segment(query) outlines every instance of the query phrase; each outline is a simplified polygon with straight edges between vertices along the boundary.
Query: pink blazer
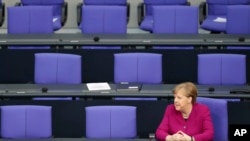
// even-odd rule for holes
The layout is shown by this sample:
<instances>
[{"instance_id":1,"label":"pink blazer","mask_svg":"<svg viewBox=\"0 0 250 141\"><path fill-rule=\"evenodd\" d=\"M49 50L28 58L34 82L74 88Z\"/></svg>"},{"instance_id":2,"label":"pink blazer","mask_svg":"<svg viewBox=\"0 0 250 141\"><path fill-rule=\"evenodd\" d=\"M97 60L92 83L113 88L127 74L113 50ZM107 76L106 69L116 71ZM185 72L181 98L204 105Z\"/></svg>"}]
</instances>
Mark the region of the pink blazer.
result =
<instances>
[{"instance_id":1,"label":"pink blazer","mask_svg":"<svg viewBox=\"0 0 250 141\"><path fill-rule=\"evenodd\" d=\"M209 108L203 104L195 103L190 114L188 119L186 120L183 118L181 112L175 110L175 108L173 104L170 105L166 108L164 116L159 126L156 131L156 138L160 141L165 141L165 136L174 134L180 130L189 135L194 137L196 141L212 141L214 133L212 121Z\"/></svg>"}]
</instances>

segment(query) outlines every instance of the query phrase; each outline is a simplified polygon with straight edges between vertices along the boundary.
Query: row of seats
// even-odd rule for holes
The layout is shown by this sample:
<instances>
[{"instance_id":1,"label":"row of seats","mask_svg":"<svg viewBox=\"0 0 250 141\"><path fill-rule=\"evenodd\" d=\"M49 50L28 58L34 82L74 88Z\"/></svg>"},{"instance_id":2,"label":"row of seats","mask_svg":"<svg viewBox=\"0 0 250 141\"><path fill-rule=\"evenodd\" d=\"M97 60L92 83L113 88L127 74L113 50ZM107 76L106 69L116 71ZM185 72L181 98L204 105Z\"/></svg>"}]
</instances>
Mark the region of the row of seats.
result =
<instances>
[{"instance_id":1,"label":"row of seats","mask_svg":"<svg viewBox=\"0 0 250 141\"><path fill-rule=\"evenodd\" d=\"M198 57L198 84L229 85L246 85L246 55L230 54L199 54ZM153 53L119 53L114 55L114 83L131 82L136 82L150 84L161 84L163 76L162 63L162 55ZM81 66L81 56L77 55L69 54L47 53L36 53L35 56L35 84L81 84L82 77ZM115 100L157 100L157 98L119 98L119 97ZM34 100L44 100L44 98L38 98L34 98ZM62 99L64 100L73 98L67 97ZM52 101L54 99L48 98Z\"/></svg>"},{"instance_id":2,"label":"row of seats","mask_svg":"<svg viewBox=\"0 0 250 141\"><path fill-rule=\"evenodd\" d=\"M246 55L238 54L200 54L197 56L198 60L198 67L197 65L198 73L198 84L204 84L211 85L209 84L220 85L246 85ZM154 53L118 53L114 55L114 83L129 82L136 82L150 84L161 84L163 75L162 64L162 55ZM82 63L82 57L79 55L70 54L50 53L36 53L35 56L35 84L81 84L82 72Z\"/></svg>"},{"instance_id":3,"label":"row of seats","mask_svg":"<svg viewBox=\"0 0 250 141\"><path fill-rule=\"evenodd\" d=\"M231 20L231 18L228 12L227 7L238 5L248 5L250 1L246 0L206 0L206 2L202 2L196 12L196 17L195 21L199 20L202 24L201 23L201 28L214 32L221 32L228 33L227 28L228 24L226 22ZM130 7L127 1L128 0L84 0L84 2L77 5L77 22L80 29L82 29L82 23L91 19L83 12L86 7L90 6L99 7L97 6L106 7L122 7L123 9L121 13L112 12L105 15L113 15L113 17L109 16L107 17L105 22L110 22L111 25L119 24L120 20L127 22L129 18L130 12ZM166 17L169 21L173 20L171 17L167 16L169 14L155 13L154 11L154 7L159 6L176 6L178 5L187 7L191 4L186 0L144 0L144 2L138 5L138 22L141 29L154 33L154 26L157 21L153 16L156 15L162 17ZM53 16L51 19L53 23L53 30L57 30L61 28L65 23L67 19L67 3L63 0L50 0L52 1L44 0L21 0L20 3L17 3L16 6L52 6L53 8ZM92 20L95 20L95 24L100 22L96 19L103 17L99 13L104 10L91 10L93 13ZM0 19L3 20L4 18L4 4L0 2L2 6L0 9ZM237 22L238 15L236 19L232 19L232 21ZM175 17L178 17L183 18L183 15L179 15ZM244 16L248 16L245 13Z\"/></svg>"},{"instance_id":4,"label":"row of seats","mask_svg":"<svg viewBox=\"0 0 250 141\"><path fill-rule=\"evenodd\" d=\"M17 6L51 6L52 8L53 13L51 19L51 20L53 23L53 30L58 30L62 28L66 22L67 18L68 4L63 0L20 0L20 2L18 2L14 5ZM5 4L0 0L0 26L3 24L5 16Z\"/></svg>"},{"instance_id":5,"label":"row of seats","mask_svg":"<svg viewBox=\"0 0 250 141\"><path fill-rule=\"evenodd\" d=\"M16 139L25 138L49 138L53 137L52 128L52 106L20 105L15 105L11 106L1 106L1 138L12 138ZM89 138L135 138L137 133L136 128L136 107L130 106L93 106L89 107L85 107L86 117L86 137Z\"/></svg>"},{"instance_id":6,"label":"row of seats","mask_svg":"<svg viewBox=\"0 0 250 141\"><path fill-rule=\"evenodd\" d=\"M198 8L190 6L156 6L152 8L153 12L153 17L154 21L153 32L155 34L198 34L198 27L199 29L198 20ZM126 21L126 11L125 7L119 6L83 6L82 13L82 18L80 28L83 34L126 34L127 30ZM53 17L53 7L35 6L30 6L28 7L8 7L8 24L7 28L9 34L46 34L53 33L54 31L53 21L51 20ZM233 6L228 8L228 13L227 32L230 34L249 34L249 22L248 18L250 15L250 6ZM120 49L120 46L110 47L98 46L85 46L82 48L89 49L98 49L102 48L115 49ZM193 46L181 47L158 47L156 46L152 48L159 49L174 49L178 48L185 49L193 49ZM227 48L234 49L250 49L249 47L238 47L234 46ZM50 46L41 46L39 47L35 47L36 49L41 48L46 49ZM20 46L16 47L12 47L14 46L8 48L20 49ZM34 47L22 47L22 49L32 48ZM238 14L242 14L239 19Z\"/></svg>"},{"instance_id":7,"label":"row of seats","mask_svg":"<svg viewBox=\"0 0 250 141\"><path fill-rule=\"evenodd\" d=\"M16 139L25 138L49 138L53 137L52 128L52 106L24 105L13 105L11 106L1 106L1 137L4 138ZM137 108L133 106L92 106L88 107L85 107L86 119L86 138L98 138L102 139L107 138L137 138ZM215 132L214 140L228 140L228 123L227 102L226 100L218 99L206 98L198 97L197 101L206 105L210 108L213 124Z\"/></svg>"},{"instance_id":8,"label":"row of seats","mask_svg":"<svg viewBox=\"0 0 250 141\"><path fill-rule=\"evenodd\" d=\"M248 0L205 0L199 4L199 15L200 13L199 19L200 25L201 23L201 28L207 30L212 32L210 33L220 33L222 32L227 33L227 29L226 28L227 24L227 20L231 19L227 17L228 13L227 7L230 6L249 5L250 1ZM138 25L139 25L141 29L151 32L153 32L153 28L155 20L153 18L154 13L153 11L153 7L158 6L163 6L172 5L170 6L177 5L184 5L188 6L192 4L186 0L143 0L143 2L138 5ZM236 19L235 22L239 22Z\"/></svg>"}]
</instances>

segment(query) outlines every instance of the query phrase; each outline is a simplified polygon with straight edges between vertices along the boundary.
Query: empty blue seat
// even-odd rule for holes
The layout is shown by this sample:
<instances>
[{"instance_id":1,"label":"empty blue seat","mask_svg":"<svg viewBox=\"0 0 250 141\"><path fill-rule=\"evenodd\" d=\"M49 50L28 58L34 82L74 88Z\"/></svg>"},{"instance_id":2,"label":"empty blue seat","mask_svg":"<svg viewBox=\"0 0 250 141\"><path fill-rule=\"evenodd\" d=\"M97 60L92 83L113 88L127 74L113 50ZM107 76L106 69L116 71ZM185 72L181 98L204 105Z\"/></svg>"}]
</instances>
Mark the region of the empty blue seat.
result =
<instances>
[{"instance_id":1,"label":"empty blue seat","mask_svg":"<svg viewBox=\"0 0 250 141\"><path fill-rule=\"evenodd\" d=\"M21 0L21 2L15 5L24 6L51 6L53 9L53 17L51 19L53 22L53 28L54 30L58 30L62 28L66 22L67 21L68 3L63 0Z\"/></svg>"},{"instance_id":2,"label":"empty blue seat","mask_svg":"<svg viewBox=\"0 0 250 141\"><path fill-rule=\"evenodd\" d=\"M218 32L224 32L226 31L227 17L227 7L231 5L247 5L249 4L249 0L206 0L206 2L202 2L199 7L203 7L202 11L204 11L204 20L202 20L201 28L213 32L211 33Z\"/></svg>"},{"instance_id":3,"label":"empty blue seat","mask_svg":"<svg viewBox=\"0 0 250 141\"><path fill-rule=\"evenodd\" d=\"M239 6L228 6L227 9L227 17L226 32L227 34L238 35L246 35L250 34L250 9L249 5L241 5ZM229 46L225 47L228 49L232 49L243 50L241 49L249 50L250 48L249 46ZM243 41L246 39L242 39ZM241 40L240 38L239 41ZM242 16L239 16L240 15Z\"/></svg>"},{"instance_id":4,"label":"empty blue seat","mask_svg":"<svg viewBox=\"0 0 250 141\"><path fill-rule=\"evenodd\" d=\"M153 34L198 34L198 7L190 6L155 6L151 9L153 9L153 18L154 22L153 27ZM192 49L195 47L191 46L155 46L152 48L157 49Z\"/></svg>"},{"instance_id":5,"label":"empty blue seat","mask_svg":"<svg viewBox=\"0 0 250 141\"><path fill-rule=\"evenodd\" d=\"M83 5L82 8L82 18L80 29L83 34L125 34L127 33L126 12L126 7L122 6L101 6ZM118 46L84 46L83 49L119 49L122 47Z\"/></svg>"},{"instance_id":6,"label":"empty blue seat","mask_svg":"<svg viewBox=\"0 0 250 141\"><path fill-rule=\"evenodd\" d=\"M53 33L53 23L51 19L52 19L53 15L53 8L50 6L27 6L25 7L8 7L8 21L7 30L8 34L49 34ZM10 49L48 49L51 47L49 46L44 46L40 45L42 46L13 46L7 47Z\"/></svg>"},{"instance_id":7,"label":"empty blue seat","mask_svg":"<svg viewBox=\"0 0 250 141\"><path fill-rule=\"evenodd\" d=\"M153 14L153 7L156 6L167 6L184 5L188 5L190 4L186 1L188 0L143 0L143 2L138 4L137 10L138 14L138 24L141 29L147 31L152 32L154 23ZM162 13L161 14L162 16Z\"/></svg>"}]
</instances>

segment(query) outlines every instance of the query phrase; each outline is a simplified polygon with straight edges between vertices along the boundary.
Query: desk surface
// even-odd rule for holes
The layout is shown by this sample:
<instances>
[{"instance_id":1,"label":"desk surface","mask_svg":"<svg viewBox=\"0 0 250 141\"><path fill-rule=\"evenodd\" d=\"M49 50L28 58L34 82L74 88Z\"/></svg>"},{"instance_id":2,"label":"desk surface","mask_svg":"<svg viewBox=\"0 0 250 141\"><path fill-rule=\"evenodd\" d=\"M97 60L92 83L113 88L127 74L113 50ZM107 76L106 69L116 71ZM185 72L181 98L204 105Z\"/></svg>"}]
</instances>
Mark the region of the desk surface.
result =
<instances>
[{"instance_id":1,"label":"desk surface","mask_svg":"<svg viewBox=\"0 0 250 141\"><path fill-rule=\"evenodd\" d=\"M144 84L140 91L116 91L116 84L110 84L111 90L89 91L86 84L73 85L47 85L27 84L5 84L0 86L0 96L4 98L9 97L38 97L36 96L43 97L69 97L67 96L76 97L80 97L84 98L93 97L148 97L169 98L173 98L172 90L175 86L174 84L160 85L154 85ZM199 96L204 97L228 98L250 98L250 94L239 93L237 94L230 94L230 91L234 89L243 89L250 90L250 86L213 86L197 85ZM214 91L209 91L212 87Z\"/></svg>"},{"instance_id":2,"label":"desk surface","mask_svg":"<svg viewBox=\"0 0 250 141\"><path fill-rule=\"evenodd\" d=\"M97 45L111 45L109 44L118 45L181 45L185 46L190 45L229 45L227 44L234 45L243 45L250 44L250 36L248 35L234 35L212 34L214 35L208 34L184 35L162 34L132 34L100 35L90 35L76 34L72 35L68 34L65 34L60 36L63 43L68 45L73 43L78 44L89 44L89 43ZM244 39L244 41L239 41L239 39Z\"/></svg>"},{"instance_id":3,"label":"desk surface","mask_svg":"<svg viewBox=\"0 0 250 141\"><path fill-rule=\"evenodd\" d=\"M94 139L78 138L49 138L47 139L0 139L0 141L149 141L149 139Z\"/></svg>"},{"instance_id":4,"label":"desk surface","mask_svg":"<svg viewBox=\"0 0 250 141\"><path fill-rule=\"evenodd\" d=\"M78 138L54 138L50 139L0 139L0 141L157 141L157 140L141 139L94 139Z\"/></svg>"},{"instance_id":5,"label":"desk surface","mask_svg":"<svg viewBox=\"0 0 250 141\"><path fill-rule=\"evenodd\" d=\"M0 34L0 45L42 45L55 45L60 44L60 35L58 34Z\"/></svg>"},{"instance_id":6,"label":"desk surface","mask_svg":"<svg viewBox=\"0 0 250 141\"><path fill-rule=\"evenodd\" d=\"M186 35L157 34L109 34L111 35L105 34L47 34L0 34L0 45L57 45L61 46L76 45L96 45L94 46L103 45L120 45L124 46L141 45L172 45L185 46L192 45L196 46L231 45L235 45L239 46L250 45L250 35L231 35L217 34L219 35L213 34L214 35L208 34Z\"/></svg>"}]
</instances>

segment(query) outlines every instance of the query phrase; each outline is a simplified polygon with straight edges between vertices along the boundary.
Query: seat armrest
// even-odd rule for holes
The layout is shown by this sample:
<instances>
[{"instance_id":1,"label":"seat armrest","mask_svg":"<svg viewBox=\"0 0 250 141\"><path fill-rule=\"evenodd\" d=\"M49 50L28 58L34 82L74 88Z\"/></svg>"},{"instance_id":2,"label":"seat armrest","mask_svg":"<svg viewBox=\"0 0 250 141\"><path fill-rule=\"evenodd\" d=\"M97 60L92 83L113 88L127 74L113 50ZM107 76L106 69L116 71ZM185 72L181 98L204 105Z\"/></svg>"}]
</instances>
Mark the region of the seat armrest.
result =
<instances>
[{"instance_id":1,"label":"seat armrest","mask_svg":"<svg viewBox=\"0 0 250 141\"><path fill-rule=\"evenodd\" d=\"M127 23L129 23L130 17L130 3L127 3Z\"/></svg>"},{"instance_id":2,"label":"seat armrest","mask_svg":"<svg viewBox=\"0 0 250 141\"><path fill-rule=\"evenodd\" d=\"M4 22L5 16L5 5L6 4L2 3L0 9L0 26L2 26Z\"/></svg>"},{"instance_id":3,"label":"seat armrest","mask_svg":"<svg viewBox=\"0 0 250 141\"><path fill-rule=\"evenodd\" d=\"M68 16L68 3L66 2L64 2L62 6L62 7L61 11L62 9L61 22L62 26L64 26L67 20Z\"/></svg>"},{"instance_id":4,"label":"seat armrest","mask_svg":"<svg viewBox=\"0 0 250 141\"><path fill-rule=\"evenodd\" d=\"M141 2L140 2L137 7L137 15L138 13L137 17L138 21L138 25L139 27L141 23L144 18L145 14L145 6L144 8L145 5Z\"/></svg>"},{"instance_id":5,"label":"seat armrest","mask_svg":"<svg viewBox=\"0 0 250 141\"><path fill-rule=\"evenodd\" d=\"M67 20L68 14L68 3L66 2L64 2L62 8L61 22L62 26L64 26Z\"/></svg>"},{"instance_id":6,"label":"seat armrest","mask_svg":"<svg viewBox=\"0 0 250 141\"><path fill-rule=\"evenodd\" d=\"M204 21L207 15L207 3L205 2L201 2L199 5L199 20L200 24Z\"/></svg>"},{"instance_id":7,"label":"seat armrest","mask_svg":"<svg viewBox=\"0 0 250 141\"><path fill-rule=\"evenodd\" d=\"M82 7L83 3L78 3L77 6L77 25L80 26L82 15Z\"/></svg>"}]
</instances>

